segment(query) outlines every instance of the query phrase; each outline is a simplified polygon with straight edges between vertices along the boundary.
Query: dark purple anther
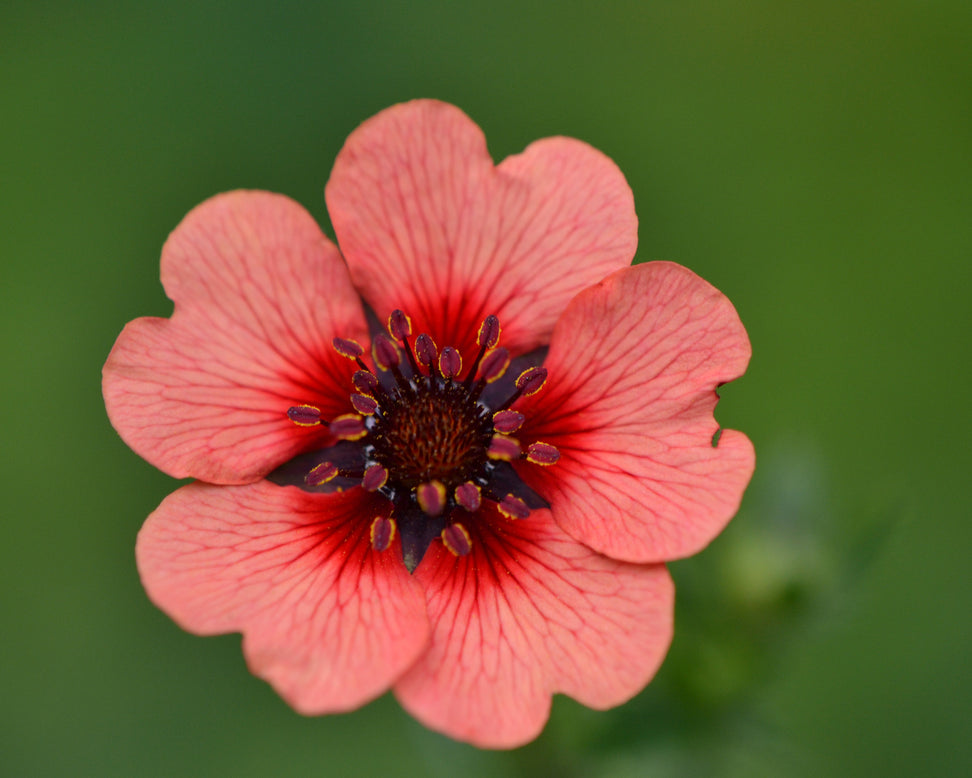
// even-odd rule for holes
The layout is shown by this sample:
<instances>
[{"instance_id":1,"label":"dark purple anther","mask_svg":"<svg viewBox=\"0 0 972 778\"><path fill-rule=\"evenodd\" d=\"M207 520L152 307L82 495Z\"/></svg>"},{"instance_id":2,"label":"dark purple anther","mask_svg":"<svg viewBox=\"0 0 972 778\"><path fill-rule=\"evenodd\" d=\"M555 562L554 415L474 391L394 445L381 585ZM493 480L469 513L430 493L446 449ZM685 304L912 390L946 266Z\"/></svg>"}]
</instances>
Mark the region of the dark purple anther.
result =
<instances>
[{"instance_id":1,"label":"dark purple anther","mask_svg":"<svg viewBox=\"0 0 972 778\"><path fill-rule=\"evenodd\" d=\"M494 435L491 440L487 453L489 458L499 460L510 461L518 459L520 455L520 447L517 440L500 435Z\"/></svg>"},{"instance_id":2,"label":"dark purple anther","mask_svg":"<svg viewBox=\"0 0 972 778\"><path fill-rule=\"evenodd\" d=\"M393 520L389 518L379 516L374 519L371 525L370 532L370 537L372 548L377 551L381 552L386 550L390 546L395 534L395 524Z\"/></svg>"},{"instance_id":3,"label":"dark purple anther","mask_svg":"<svg viewBox=\"0 0 972 778\"><path fill-rule=\"evenodd\" d=\"M437 516L441 514L445 508L446 504L446 493L444 485L440 482L435 480L417 486L415 492L417 500L422 511L429 516Z\"/></svg>"},{"instance_id":4,"label":"dark purple anther","mask_svg":"<svg viewBox=\"0 0 972 778\"><path fill-rule=\"evenodd\" d=\"M494 382L503 376L510 363L510 359L509 352L504 347L499 347L492 351L482 360L479 371L481 380L490 383Z\"/></svg>"},{"instance_id":5,"label":"dark purple anther","mask_svg":"<svg viewBox=\"0 0 972 778\"><path fill-rule=\"evenodd\" d=\"M397 309L390 314L388 322L388 329L392 337L396 340L403 341L410 336L412 331L410 318L401 310Z\"/></svg>"},{"instance_id":6,"label":"dark purple anther","mask_svg":"<svg viewBox=\"0 0 972 778\"><path fill-rule=\"evenodd\" d=\"M351 359L357 359L363 355L363 349L356 341L335 337L332 341L333 348L342 356Z\"/></svg>"},{"instance_id":7,"label":"dark purple anther","mask_svg":"<svg viewBox=\"0 0 972 778\"><path fill-rule=\"evenodd\" d=\"M354 373L352 377L352 382L354 386L361 394L373 395L379 386L379 382L376 376L370 372L365 370L359 370Z\"/></svg>"},{"instance_id":8,"label":"dark purple anther","mask_svg":"<svg viewBox=\"0 0 972 778\"><path fill-rule=\"evenodd\" d=\"M481 493L479 488L473 482L466 482L456 487L455 492L455 498L458 504L468 511L473 512L477 511L481 505Z\"/></svg>"},{"instance_id":9,"label":"dark purple anther","mask_svg":"<svg viewBox=\"0 0 972 778\"><path fill-rule=\"evenodd\" d=\"M551 465L556 463L560 459L560 454L556 447L542 442L535 442L528 447L526 454L526 459L533 464L544 465Z\"/></svg>"},{"instance_id":10,"label":"dark purple anther","mask_svg":"<svg viewBox=\"0 0 972 778\"><path fill-rule=\"evenodd\" d=\"M498 508L501 513L508 518L513 519L522 519L529 516L530 509L523 500L511 494L507 494L498 504Z\"/></svg>"},{"instance_id":11,"label":"dark purple anther","mask_svg":"<svg viewBox=\"0 0 972 778\"><path fill-rule=\"evenodd\" d=\"M309 471L305 479L307 485L313 487L319 486L332 480L339 474L339 470L336 465L330 462L324 462L316 466Z\"/></svg>"},{"instance_id":12,"label":"dark purple anther","mask_svg":"<svg viewBox=\"0 0 972 778\"><path fill-rule=\"evenodd\" d=\"M398 366L400 362L400 357L399 350L387 336L380 334L375 337L372 350L375 363L383 370L389 370Z\"/></svg>"},{"instance_id":13,"label":"dark purple anther","mask_svg":"<svg viewBox=\"0 0 972 778\"><path fill-rule=\"evenodd\" d=\"M450 346L444 348L439 356L439 369L443 376L447 378L453 378L461 371L462 365L461 357L458 351Z\"/></svg>"},{"instance_id":14,"label":"dark purple anther","mask_svg":"<svg viewBox=\"0 0 972 778\"><path fill-rule=\"evenodd\" d=\"M288 409L287 414L290 420L294 423L301 426L314 426L320 424L320 410L314 406L304 405L299 405Z\"/></svg>"},{"instance_id":15,"label":"dark purple anther","mask_svg":"<svg viewBox=\"0 0 972 778\"><path fill-rule=\"evenodd\" d=\"M501 331L499 320L495 315L488 315L478 330L477 343L482 349L489 349L494 347L498 342Z\"/></svg>"},{"instance_id":16,"label":"dark purple anther","mask_svg":"<svg viewBox=\"0 0 972 778\"><path fill-rule=\"evenodd\" d=\"M377 411L378 405L377 401L371 396L359 394L352 394L350 399L353 407L358 413L366 415L372 415Z\"/></svg>"},{"instance_id":17,"label":"dark purple anther","mask_svg":"<svg viewBox=\"0 0 972 778\"><path fill-rule=\"evenodd\" d=\"M465 556L469 554L471 550L471 539L467 531L462 525L457 523L445 528L441 534L442 540L447 549L456 556Z\"/></svg>"},{"instance_id":18,"label":"dark purple anther","mask_svg":"<svg viewBox=\"0 0 972 778\"><path fill-rule=\"evenodd\" d=\"M418 360L423 366L428 367L436 363L437 357L437 349L435 343L429 335L423 333L416 338L415 345L415 353Z\"/></svg>"},{"instance_id":19,"label":"dark purple anther","mask_svg":"<svg viewBox=\"0 0 972 778\"><path fill-rule=\"evenodd\" d=\"M546 368L540 367L531 367L521 373L516 380L516 386L522 396L529 396L539 392L542 388L547 378L547 372Z\"/></svg>"},{"instance_id":20,"label":"dark purple anther","mask_svg":"<svg viewBox=\"0 0 972 778\"><path fill-rule=\"evenodd\" d=\"M377 463L369 466L364 473L361 484L366 491L375 492L382 488L386 484L388 477L388 473L384 467Z\"/></svg>"},{"instance_id":21,"label":"dark purple anther","mask_svg":"<svg viewBox=\"0 0 972 778\"><path fill-rule=\"evenodd\" d=\"M357 440L364 436L367 432L363 418L355 414L346 414L338 417L331 421L328 426L331 433L336 437L343 440Z\"/></svg>"},{"instance_id":22,"label":"dark purple anther","mask_svg":"<svg viewBox=\"0 0 972 778\"><path fill-rule=\"evenodd\" d=\"M502 433L511 433L519 430L525 420L525 415L519 412L511 410L503 410L493 414L493 426L496 431Z\"/></svg>"}]
</instances>

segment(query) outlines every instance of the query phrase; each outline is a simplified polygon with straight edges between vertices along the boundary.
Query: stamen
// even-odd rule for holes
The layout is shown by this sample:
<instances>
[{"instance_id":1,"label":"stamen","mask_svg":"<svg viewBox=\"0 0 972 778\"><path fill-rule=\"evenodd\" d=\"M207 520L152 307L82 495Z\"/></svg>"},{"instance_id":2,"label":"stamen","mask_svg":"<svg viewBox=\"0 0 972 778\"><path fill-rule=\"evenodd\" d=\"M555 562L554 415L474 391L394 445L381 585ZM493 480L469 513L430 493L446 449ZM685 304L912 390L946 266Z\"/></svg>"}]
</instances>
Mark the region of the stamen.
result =
<instances>
[{"instance_id":1,"label":"stamen","mask_svg":"<svg viewBox=\"0 0 972 778\"><path fill-rule=\"evenodd\" d=\"M380 552L385 551L390 546L394 539L396 531L396 524L394 519L378 516L373 521L370 528L370 541L373 549Z\"/></svg>"},{"instance_id":2,"label":"stamen","mask_svg":"<svg viewBox=\"0 0 972 778\"><path fill-rule=\"evenodd\" d=\"M369 371L363 370L357 370L352 377L352 382L355 388L361 393L367 395L374 395L378 390L380 386L379 382L376 376Z\"/></svg>"},{"instance_id":3,"label":"stamen","mask_svg":"<svg viewBox=\"0 0 972 778\"><path fill-rule=\"evenodd\" d=\"M371 396L360 394L352 394L350 399L353 407L359 414L372 415L378 410L378 402Z\"/></svg>"},{"instance_id":4,"label":"stamen","mask_svg":"<svg viewBox=\"0 0 972 778\"><path fill-rule=\"evenodd\" d=\"M337 337L332 339L332 346L340 355L350 359L359 359L364 353L362 347L355 340L345 339Z\"/></svg>"},{"instance_id":5,"label":"stamen","mask_svg":"<svg viewBox=\"0 0 972 778\"><path fill-rule=\"evenodd\" d=\"M471 482L466 482L456 487L455 492L455 496L456 502L466 510L470 512L475 512L481 507L481 490L477 485Z\"/></svg>"},{"instance_id":6,"label":"stamen","mask_svg":"<svg viewBox=\"0 0 972 778\"><path fill-rule=\"evenodd\" d=\"M489 353L481 363L480 372L480 383L493 383L504 375L510 363L510 357L507 349L500 347Z\"/></svg>"},{"instance_id":7,"label":"stamen","mask_svg":"<svg viewBox=\"0 0 972 778\"><path fill-rule=\"evenodd\" d=\"M320 424L320 418L321 412L318 408L308 405L301 405L290 407L286 413L291 421L299 426L315 426Z\"/></svg>"},{"instance_id":8,"label":"stamen","mask_svg":"<svg viewBox=\"0 0 972 778\"><path fill-rule=\"evenodd\" d=\"M534 366L529 368L521 373L516 380L516 387L522 396L530 396L540 391L543 387L547 378L547 372L546 368Z\"/></svg>"},{"instance_id":9,"label":"stamen","mask_svg":"<svg viewBox=\"0 0 972 778\"><path fill-rule=\"evenodd\" d=\"M515 439L500 435L493 435L486 455L491 459L498 460L511 461L520 457L520 448L519 443Z\"/></svg>"},{"instance_id":10,"label":"stamen","mask_svg":"<svg viewBox=\"0 0 972 778\"><path fill-rule=\"evenodd\" d=\"M336 437L342 440L359 440L367 434L367 430L363 418L356 414L347 414L337 417L331 421L328 426L331 433Z\"/></svg>"},{"instance_id":11,"label":"stamen","mask_svg":"<svg viewBox=\"0 0 972 778\"><path fill-rule=\"evenodd\" d=\"M529 446L524 456L530 463L547 466L555 464L560 459L560 454L557 448L549 444L541 442L535 442Z\"/></svg>"},{"instance_id":12,"label":"stamen","mask_svg":"<svg viewBox=\"0 0 972 778\"><path fill-rule=\"evenodd\" d=\"M482 349L487 350L495 347L499 340L501 329L498 318L494 315L489 315L483 322L479 329L477 336L477 344Z\"/></svg>"},{"instance_id":13,"label":"stamen","mask_svg":"<svg viewBox=\"0 0 972 778\"><path fill-rule=\"evenodd\" d=\"M424 366L432 371L437 361L437 348L435 343L429 335L423 333L416 338L415 345L415 353L418 361Z\"/></svg>"},{"instance_id":14,"label":"stamen","mask_svg":"<svg viewBox=\"0 0 972 778\"><path fill-rule=\"evenodd\" d=\"M379 334L374 339L372 347L372 355L376 365L384 370L391 370L398 367L400 360L399 350L386 335Z\"/></svg>"},{"instance_id":15,"label":"stamen","mask_svg":"<svg viewBox=\"0 0 972 778\"><path fill-rule=\"evenodd\" d=\"M444 347L439 357L438 362L439 370L445 378L450 379L461 373L462 361L461 356L457 350L450 346Z\"/></svg>"},{"instance_id":16,"label":"stamen","mask_svg":"<svg viewBox=\"0 0 972 778\"><path fill-rule=\"evenodd\" d=\"M516 389L514 393L503 405L499 410L503 410L510 407L521 396L529 396L535 394L541 390L547 378L547 372L546 368L540 367L530 367L521 373L517 378L515 383Z\"/></svg>"},{"instance_id":17,"label":"stamen","mask_svg":"<svg viewBox=\"0 0 972 778\"><path fill-rule=\"evenodd\" d=\"M477 334L477 343L480 347L472 366L464 382L464 386L468 389L472 384L482 359L488 350L494 347L498 341L500 332L499 321L495 315L490 315L482 323ZM479 386L474 394L478 394L485 382L481 381Z\"/></svg>"},{"instance_id":18,"label":"stamen","mask_svg":"<svg viewBox=\"0 0 972 778\"><path fill-rule=\"evenodd\" d=\"M424 513L430 516L437 516L442 513L446 506L446 492L445 487L439 480L434 480L417 486L415 492L418 503Z\"/></svg>"},{"instance_id":19,"label":"stamen","mask_svg":"<svg viewBox=\"0 0 972 778\"><path fill-rule=\"evenodd\" d=\"M390 315L388 321L388 328L389 332L394 339L400 341L404 341L411 336L412 330L411 319L401 309L396 309Z\"/></svg>"},{"instance_id":20,"label":"stamen","mask_svg":"<svg viewBox=\"0 0 972 778\"><path fill-rule=\"evenodd\" d=\"M388 471L381 465L376 463L369 466L364 473L361 484L366 491L375 492L384 487L388 479Z\"/></svg>"},{"instance_id":21,"label":"stamen","mask_svg":"<svg viewBox=\"0 0 972 778\"><path fill-rule=\"evenodd\" d=\"M531 510L523 500L511 494L507 494L498 504L498 509L503 515L512 520L522 519L528 517Z\"/></svg>"},{"instance_id":22,"label":"stamen","mask_svg":"<svg viewBox=\"0 0 972 778\"><path fill-rule=\"evenodd\" d=\"M309 486L314 487L319 486L332 480L339 475L339 469L334 463L328 462L324 462L317 465L310 470L305 477L305 483Z\"/></svg>"},{"instance_id":23,"label":"stamen","mask_svg":"<svg viewBox=\"0 0 972 778\"><path fill-rule=\"evenodd\" d=\"M525 420L525 415L519 412L511 410L503 410L493 414L493 426L496 431L502 433L511 433L519 430Z\"/></svg>"},{"instance_id":24,"label":"stamen","mask_svg":"<svg viewBox=\"0 0 972 778\"><path fill-rule=\"evenodd\" d=\"M446 528L442 531L441 536L443 543L448 550L456 556L465 556L469 554L471 550L471 539L469 534L462 524L456 523Z\"/></svg>"}]
</instances>

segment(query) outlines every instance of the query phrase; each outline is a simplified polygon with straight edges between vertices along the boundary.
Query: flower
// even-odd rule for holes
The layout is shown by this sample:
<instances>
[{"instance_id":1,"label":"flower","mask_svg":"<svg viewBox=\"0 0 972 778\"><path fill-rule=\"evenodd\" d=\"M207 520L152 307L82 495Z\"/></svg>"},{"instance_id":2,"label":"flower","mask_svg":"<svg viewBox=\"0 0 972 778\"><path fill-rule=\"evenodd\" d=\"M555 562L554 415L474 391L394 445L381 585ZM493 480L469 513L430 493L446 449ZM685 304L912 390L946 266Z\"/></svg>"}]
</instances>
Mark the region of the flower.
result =
<instances>
[{"instance_id":1,"label":"flower","mask_svg":"<svg viewBox=\"0 0 972 778\"><path fill-rule=\"evenodd\" d=\"M241 631L247 664L301 713L315 714L353 709L391 688L403 706L427 726L481 747L513 747L536 737L547 719L552 693L564 693L593 708L622 704L649 683L667 651L672 633L674 591L664 562L696 552L716 536L736 511L755 464L752 446L742 433L719 429L713 417L717 386L744 373L751 347L730 301L691 272L670 262L631 266L638 228L630 188L613 161L579 140L542 139L494 168L479 127L454 106L427 100L393 106L353 132L337 158L325 195L341 253L300 206L281 195L240 190L215 197L191 211L163 246L160 277L176 307L170 319L144 318L128 323L105 363L103 389L109 417L124 440L140 455L173 477L198 479L166 498L140 531L135 552L148 596L183 628L202 635Z\"/></svg>"}]
</instances>

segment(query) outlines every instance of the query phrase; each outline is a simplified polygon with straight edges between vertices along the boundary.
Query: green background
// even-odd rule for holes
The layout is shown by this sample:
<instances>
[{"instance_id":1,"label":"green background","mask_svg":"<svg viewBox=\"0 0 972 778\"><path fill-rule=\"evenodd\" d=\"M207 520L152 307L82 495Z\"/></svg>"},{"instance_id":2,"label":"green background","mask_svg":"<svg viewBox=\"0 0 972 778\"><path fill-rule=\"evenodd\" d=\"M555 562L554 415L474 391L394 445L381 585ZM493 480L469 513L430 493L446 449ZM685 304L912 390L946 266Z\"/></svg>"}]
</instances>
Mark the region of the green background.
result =
<instances>
[{"instance_id":1,"label":"green background","mask_svg":"<svg viewBox=\"0 0 972 778\"><path fill-rule=\"evenodd\" d=\"M964 775L972 772L970 638L970 324L972 233L972 4L965 2L795 2L457 3L48 3L5 3L0 11L0 331L3 343L0 586L0 771L9 776L328 775ZM294 196L327 226L322 189L339 146L356 124L392 103L423 95L456 102L482 126L497 160L551 133L580 137L612 155L631 181L640 218L639 260L665 258L687 265L730 295L751 335L755 353L747 376L723 390L719 422L750 434L760 462L742 508L729 530L698 557L672 565L679 588L676 641L655 682L627 706L602 714L558 698L547 730L534 744L511 753L481 752L426 731L386 697L351 715L302 719L245 670L237 636L203 639L184 634L147 601L134 568L133 543L142 520L177 484L130 453L107 423L100 395L100 366L126 320L171 312L158 281L158 253L167 234L190 208L213 193L239 187L265 188Z\"/></svg>"}]
</instances>

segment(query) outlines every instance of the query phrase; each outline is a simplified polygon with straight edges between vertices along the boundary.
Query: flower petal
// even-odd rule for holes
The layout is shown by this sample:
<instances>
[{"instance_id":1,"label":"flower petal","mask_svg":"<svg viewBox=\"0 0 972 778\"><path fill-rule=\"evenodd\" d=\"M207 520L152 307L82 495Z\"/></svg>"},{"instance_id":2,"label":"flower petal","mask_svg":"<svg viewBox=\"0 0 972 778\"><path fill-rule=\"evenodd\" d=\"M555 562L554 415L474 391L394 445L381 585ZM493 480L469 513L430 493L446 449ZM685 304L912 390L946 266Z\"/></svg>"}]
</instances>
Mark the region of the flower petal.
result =
<instances>
[{"instance_id":1,"label":"flower petal","mask_svg":"<svg viewBox=\"0 0 972 778\"><path fill-rule=\"evenodd\" d=\"M404 707L427 726L480 747L507 748L527 743L539 733L548 718L552 693L564 693L593 708L607 708L622 703L642 689L654 675L666 653L672 634L674 588L664 565L630 565L595 554L559 530L547 510L533 511L529 518L514 522L498 517L494 510L490 518L468 527L472 540L471 554L457 557L435 542L415 574L426 588L432 631L431 644L415 665L395 684L394 692Z\"/></svg>"},{"instance_id":2,"label":"flower petal","mask_svg":"<svg viewBox=\"0 0 972 778\"><path fill-rule=\"evenodd\" d=\"M332 495L311 494L297 489L262 482L238 487L218 487L194 482L169 496L147 520L138 537L136 552L139 571L150 598L186 630L200 634L244 632L243 649L252 672L268 681L298 712L313 714L353 709L382 693L413 662L428 640L428 623L421 589L404 569L397 544L383 553L370 550L370 497L359 489Z\"/></svg>"},{"instance_id":3,"label":"flower petal","mask_svg":"<svg viewBox=\"0 0 972 778\"><path fill-rule=\"evenodd\" d=\"M502 344L516 355L547 342L558 315L576 293L631 261L637 245L637 223L631 191L618 167L606 156L581 141L560 137L541 140L494 168L481 130L460 109L430 99L393 106L367 121L350 136L337 159L326 190L329 213L356 286L382 319L398 307L414 318L417 332L429 331L439 343L470 350L479 325L488 314L497 314L503 328Z\"/></svg>"},{"instance_id":4,"label":"flower petal","mask_svg":"<svg viewBox=\"0 0 972 778\"><path fill-rule=\"evenodd\" d=\"M171 319L143 318L131 322L120 335L104 367L103 387L108 415L124 441L148 461L176 478L189 476L216 483L242 483L255 480L298 453L331 442L324 426L299 428L287 419L287 407L308 404L320 408L326 419L348 410L351 363L335 354L330 344L332 336L365 338L367 331L361 305L340 255L303 208L288 198L270 193L237 191L214 197L191 211L168 239L162 251L161 281L176 307Z\"/></svg>"},{"instance_id":5,"label":"flower petal","mask_svg":"<svg viewBox=\"0 0 972 778\"><path fill-rule=\"evenodd\" d=\"M516 406L528 419L519 435L524 441L539 440L557 447L561 459L550 468L517 465L522 477L549 501L556 521L573 537L608 556L635 562L656 562L682 557L698 551L716 536L736 512L756 464L753 446L743 433L723 429L716 445L712 442L719 428L713 416L718 386L743 374L751 353L748 337L733 306L724 295L687 269L672 263L654 262L622 270L577 297L566 310L555 331L546 363L550 378L546 389Z\"/></svg>"}]
</instances>

